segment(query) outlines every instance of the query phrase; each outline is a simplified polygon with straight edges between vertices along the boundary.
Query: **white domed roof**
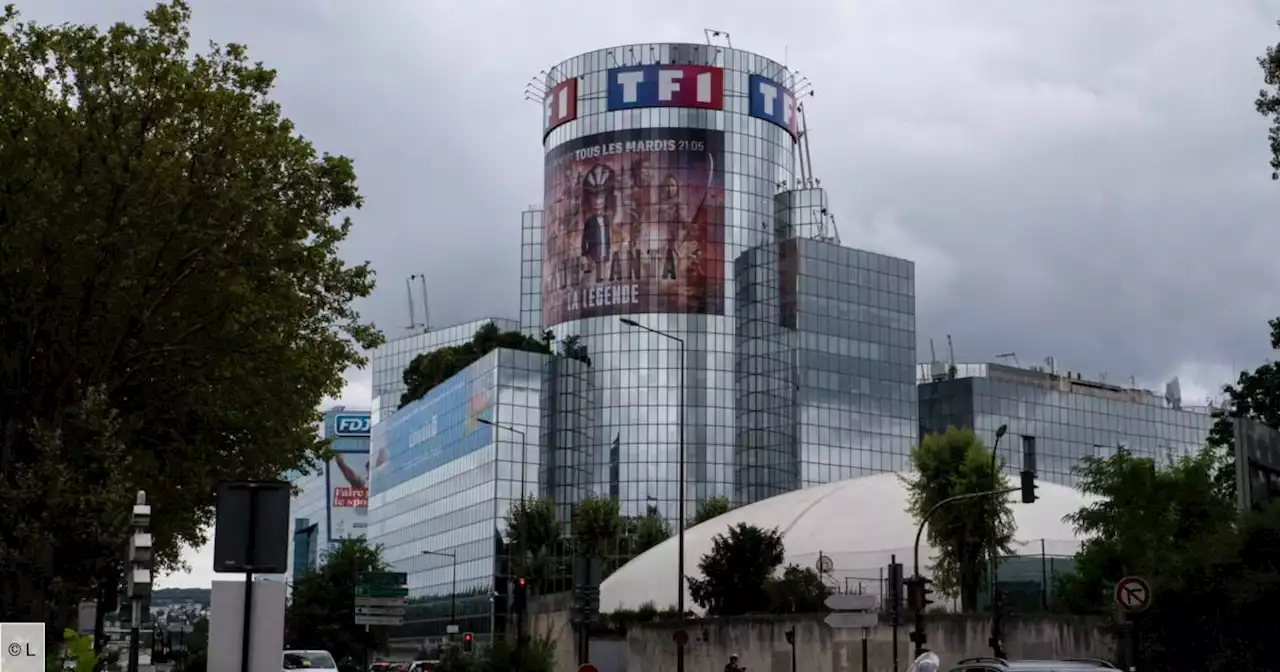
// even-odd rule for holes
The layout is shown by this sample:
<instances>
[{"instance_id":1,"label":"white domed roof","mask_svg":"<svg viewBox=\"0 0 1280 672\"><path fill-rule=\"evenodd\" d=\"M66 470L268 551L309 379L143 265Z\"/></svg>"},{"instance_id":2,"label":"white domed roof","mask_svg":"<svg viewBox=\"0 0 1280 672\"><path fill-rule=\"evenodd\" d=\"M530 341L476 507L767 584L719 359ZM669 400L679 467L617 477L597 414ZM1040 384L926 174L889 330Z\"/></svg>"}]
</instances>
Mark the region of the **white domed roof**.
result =
<instances>
[{"instance_id":1,"label":"white domed roof","mask_svg":"<svg viewBox=\"0 0 1280 672\"><path fill-rule=\"evenodd\" d=\"M740 522L778 530L783 536L786 563L815 568L821 554L831 558L833 567L827 583L876 594L892 555L903 565L905 574L910 576L917 523L908 511L908 491L899 473L883 473L802 489L741 507L685 531L685 575L700 578L699 560L712 549L714 537ZM1064 518L1090 501L1073 488L1041 481L1037 483L1039 499L1034 504L1022 505L1017 493L1009 495L1016 524L1014 554L1061 556L1074 554L1079 548L1079 538ZM651 601L660 609L676 606L677 540L675 535L630 561L602 582L600 608L604 612L636 608ZM927 575L932 555L926 532L921 541L921 573ZM685 585L686 609L696 609Z\"/></svg>"}]
</instances>

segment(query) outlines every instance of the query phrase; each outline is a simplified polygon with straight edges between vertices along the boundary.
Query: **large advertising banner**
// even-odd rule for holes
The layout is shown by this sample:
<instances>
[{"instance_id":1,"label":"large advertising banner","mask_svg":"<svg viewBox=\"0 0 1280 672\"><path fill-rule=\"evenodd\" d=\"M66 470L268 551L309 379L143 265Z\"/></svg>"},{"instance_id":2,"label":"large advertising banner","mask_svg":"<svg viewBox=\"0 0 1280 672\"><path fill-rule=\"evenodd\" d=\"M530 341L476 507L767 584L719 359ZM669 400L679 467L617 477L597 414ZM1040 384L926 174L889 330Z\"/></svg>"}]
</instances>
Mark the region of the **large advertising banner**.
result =
<instances>
[{"instance_id":1,"label":"large advertising banner","mask_svg":"<svg viewBox=\"0 0 1280 672\"><path fill-rule=\"evenodd\" d=\"M546 326L587 317L634 313L679 313L724 314L724 138L719 130L663 128L616 131L587 136L558 146L547 155L545 171L542 308Z\"/></svg>"},{"instance_id":2,"label":"large advertising banner","mask_svg":"<svg viewBox=\"0 0 1280 672\"><path fill-rule=\"evenodd\" d=\"M368 450L356 452L336 452L326 466L326 481L328 489L329 528L328 533L329 542L365 536L367 524L368 490L367 482L370 463Z\"/></svg>"},{"instance_id":3,"label":"large advertising banner","mask_svg":"<svg viewBox=\"0 0 1280 672\"><path fill-rule=\"evenodd\" d=\"M390 418L374 426L371 444L372 463L371 485L375 494L380 494L447 463L490 444L492 440L492 427L478 421L490 416L495 402L497 369L492 364L492 359L486 357L437 386L421 398L400 409Z\"/></svg>"}]
</instances>

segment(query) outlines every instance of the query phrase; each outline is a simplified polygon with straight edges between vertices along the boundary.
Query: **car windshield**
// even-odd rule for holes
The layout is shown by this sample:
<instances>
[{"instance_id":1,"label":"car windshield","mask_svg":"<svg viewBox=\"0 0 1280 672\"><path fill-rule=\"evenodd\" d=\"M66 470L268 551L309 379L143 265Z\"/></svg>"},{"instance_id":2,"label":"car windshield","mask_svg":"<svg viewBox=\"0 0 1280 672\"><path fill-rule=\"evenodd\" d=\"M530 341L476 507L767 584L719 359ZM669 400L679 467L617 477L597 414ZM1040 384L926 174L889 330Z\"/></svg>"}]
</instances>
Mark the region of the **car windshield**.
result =
<instances>
[{"instance_id":1,"label":"car windshield","mask_svg":"<svg viewBox=\"0 0 1280 672\"><path fill-rule=\"evenodd\" d=\"M284 653L283 668L291 670L298 669L336 669L336 665L331 656L324 652L317 652L313 653Z\"/></svg>"}]
</instances>

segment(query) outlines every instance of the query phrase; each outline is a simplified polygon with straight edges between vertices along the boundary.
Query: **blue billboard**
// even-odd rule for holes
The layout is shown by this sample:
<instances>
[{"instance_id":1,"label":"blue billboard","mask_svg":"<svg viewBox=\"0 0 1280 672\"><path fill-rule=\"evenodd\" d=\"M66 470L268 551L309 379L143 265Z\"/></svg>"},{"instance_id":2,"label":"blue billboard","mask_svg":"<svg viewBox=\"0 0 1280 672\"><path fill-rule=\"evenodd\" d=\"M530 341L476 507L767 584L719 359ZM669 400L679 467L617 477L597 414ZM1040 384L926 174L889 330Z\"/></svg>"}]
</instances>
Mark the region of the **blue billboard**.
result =
<instances>
[{"instance_id":1,"label":"blue billboard","mask_svg":"<svg viewBox=\"0 0 1280 672\"><path fill-rule=\"evenodd\" d=\"M358 412L350 413L344 412L332 414L333 428L330 436L345 437L369 437L371 421L369 412Z\"/></svg>"},{"instance_id":2,"label":"blue billboard","mask_svg":"<svg viewBox=\"0 0 1280 672\"><path fill-rule=\"evenodd\" d=\"M748 109L750 116L762 119L782 127L795 139L797 135L797 103L791 90L779 83L763 76L754 74L749 76L749 92Z\"/></svg>"},{"instance_id":3,"label":"blue billboard","mask_svg":"<svg viewBox=\"0 0 1280 672\"><path fill-rule=\"evenodd\" d=\"M421 398L402 408L390 418L375 425L371 439L372 466L371 481L372 494L380 494L445 464L486 446L492 442L492 427L480 422L480 418L490 419L496 397L496 369L491 365L492 359L486 357L437 386Z\"/></svg>"}]
</instances>

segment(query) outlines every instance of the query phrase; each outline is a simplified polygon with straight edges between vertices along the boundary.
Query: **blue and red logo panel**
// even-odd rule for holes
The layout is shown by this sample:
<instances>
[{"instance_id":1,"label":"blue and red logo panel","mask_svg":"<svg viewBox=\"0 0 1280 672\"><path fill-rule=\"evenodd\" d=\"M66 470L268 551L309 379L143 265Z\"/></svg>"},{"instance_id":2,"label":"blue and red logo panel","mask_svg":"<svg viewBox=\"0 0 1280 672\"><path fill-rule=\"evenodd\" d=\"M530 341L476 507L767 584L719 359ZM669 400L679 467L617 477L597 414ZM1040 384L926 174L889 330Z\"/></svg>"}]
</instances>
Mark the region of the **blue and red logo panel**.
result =
<instances>
[{"instance_id":1,"label":"blue and red logo panel","mask_svg":"<svg viewBox=\"0 0 1280 672\"><path fill-rule=\"evenodd\" d=\"M607 107L608 111L654 107L677 107L722 110L724 102L724 77L722 68L693 65L642 65L610 69L607 73Z\"/></svg>"},{"instance_id":2,"label":"blue and red logo panel","mask_svg":"<svg viewBox=\"0 0 1280 672\"><path fill-rule=\"evenodd\" d=\"M791 90L777 82L760 75L749 75L749 116L759 118L787 129L794 140L797 135L797 125L796 102Z\"/></svg>"},{"instance_id":3,"label":"blue and red logo panel","mask_svg":"<svg viewBox=\"0 0 1280 672\"><path fill-rule=\"evenodd\" d=\"M578 94L576 77L572 77L550 88L544 100L544 136L556 127L576 118L577 114L577 102Z\"/></svg>"}]
</instances>

